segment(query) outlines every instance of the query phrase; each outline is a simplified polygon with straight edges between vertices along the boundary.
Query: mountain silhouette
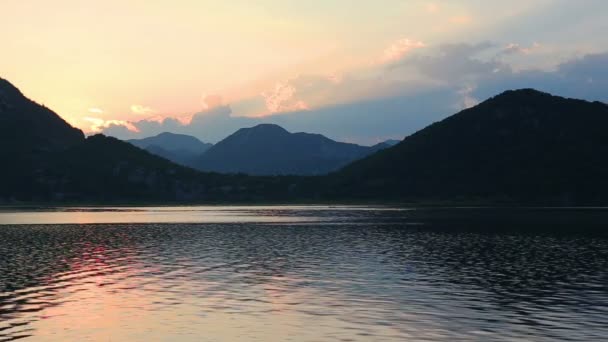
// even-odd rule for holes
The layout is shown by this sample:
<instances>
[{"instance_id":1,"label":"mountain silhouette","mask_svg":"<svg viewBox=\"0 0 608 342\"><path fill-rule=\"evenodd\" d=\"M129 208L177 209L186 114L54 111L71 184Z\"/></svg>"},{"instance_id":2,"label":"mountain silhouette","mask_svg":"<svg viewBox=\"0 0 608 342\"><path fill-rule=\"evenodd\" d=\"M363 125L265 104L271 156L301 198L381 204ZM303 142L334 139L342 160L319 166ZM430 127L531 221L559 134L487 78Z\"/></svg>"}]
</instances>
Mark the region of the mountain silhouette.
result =
<instances>
[{"instance_id":1,"label":"mountain silhouette","mask_svg":"<svg viewBox=\"0 0 608 342\"><path fill-rule=\"evenodd\" d=\"M293 180L289 178L279 179L203 173L171 162L118 139L97 135L86 138L81 131L71 126L51 110L28 99L16 88L6 80L0 79L0 138L3 146L0 153L3 166L0 170L0 202L25 201L45 202L50 201L87 201L94 202L131 201L163 202L176 201L243 201L257 199L283 198Z\"/></svg>"},{"instance_id":2,"label":"mountain silhouette","mask_svg":"<svg viewBox=\"0 0 608 342\"><path fill-rule=\"evenodd\" d=\"M549 201L559 203L601 202L608 195L608 133L608 106L602 103L562 98L531 89L524 89L505 92L482 103L431 125L406 138L395 146L353 163L330 177L332 196L344 197L405 199L410 198L506 198L524 201Z\"/></svg>"},{"instance_id":3,"label":"mountain silhouette","mask_svg":"<svg viewBox=\"0 0 608 342\"><path fill-rule=\"evenodd\" d=\"M44 168L44 162L48 153L62 151L83 141L85 135L79 130L70 126L60 117L49 109L28 99L15 87L5 79L0 78L0 146L0 159L2 163L0 170L0 195L27 193L31 190L32 184L35 174Z\"/></svg>"},{"instance_id":4,"label":"mountain silhouette","mask_svg":"<svg viewBox=\"0 0 608 342\"><path fill-rule=\"evenodd\" d=\"M391 139L389 139L385 141L380 144L384 144L390 146L388 147L393 146L401 142L401 140Z\"/></svg>"},{"instance_id":5,"label":"mountain silhouette","mask_svg":"<svg viewBox=\"0 0 608 342\"><path fill-rule=\"evenodd\" d=\"M399 140L389 139L384 141L371 146L371 148L370 146L371 151L376 152L393 146L399 143L401 141Z\"/></svg>"},{"instance_id":6,"label":"mountain silhouette","mask_svg":"<svg viewBox=\"0 0 608 342\"><path fill-rule=\"evenodd\" d=\"M28 99L7 81L0 79L0 157L4 165L0 170L0 202L13 201L42 202L69 201L102 203L132 201L158 202L261 201L325 200L332 201L442 201L482 200L492 204L501 201L518 204L567 205L605 205L608 201L608 133L608 104L564 98L529 89L508 91L420 130L392 147L386 148L390 142L368 147L336 142L320 135L303 133L290 133L276 125L261 125L240 130L211 148L198 159L199 166L213 165L224 172L321 174L355 161L326 176L252 176L203 172L179 165L118 139L96 135L87 138L49 109Z\"/></svg>"},{"instance_id":7,"label":"mountain silhouette","mask_svg":"<svg viewBox=\"0 0 608 342\"><path fill-rule=\"evenodd\" d=\"M205 143L192 136L167 132L154 136L141 139L136 139L126 140L130 143L149 152L182 165L189 166L193 164L196 159L212 146L213 144Z\"/></svg>"},{"instance_id":8,"label":"mountain silhouette","mask_svg":"<svg viewBox=\"0 0 608 342\"><path fill-rule=\"evenodd\" d=\"M216 144L205 152L193 166L201 170L228 173L243 173L253 175L322 175L338 169L353 161L361 158L388 146L380 145L369 147L347 143L337 142L319 134L301 133L291 133L278 125L270 124L261 124L250 128L243 128Z\"/></svg>"},{"instance_id":9,"label":"mountain silhouette","mask_svg":"<svg viewBox=\"0 0 608 342\"><path fill-rule=\"evenodd\" d=\"M15 87L5 79L0 78L0 138L4 146L10 145L24 152L31 152L63 149L84 140L84 134L79 130L72 127L51 110L28 99ZM8 152L4 148L2 152Z\"/></svg>"}]
</instances>

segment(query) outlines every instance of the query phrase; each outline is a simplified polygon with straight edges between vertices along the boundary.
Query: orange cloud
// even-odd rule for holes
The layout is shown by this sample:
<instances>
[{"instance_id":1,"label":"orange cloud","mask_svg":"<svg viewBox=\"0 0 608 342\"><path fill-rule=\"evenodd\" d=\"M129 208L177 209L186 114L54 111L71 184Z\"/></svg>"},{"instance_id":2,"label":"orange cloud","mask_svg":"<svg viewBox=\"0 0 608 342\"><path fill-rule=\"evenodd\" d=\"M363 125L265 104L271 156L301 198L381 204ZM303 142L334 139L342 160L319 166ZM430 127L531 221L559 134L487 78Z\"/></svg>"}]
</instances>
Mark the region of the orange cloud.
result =
<instances>
[{"instance_id":1,"label":"orange cloud","mask_svg":"<svg viewBox=\"0 0 608 342\"><path fill-rule=\"evenodd\" d=\"M141 105L135 104L136 105L131 105L131 107L130 108L133 113L143 115L147 114L151 114L155 112L152 108Z\"/></svg>"},{"instance_id":2,"label":"orange cloud","mask_svg":"<svg viewBox=\"0 0 608 342\"><path fill-rule=\"evenodd\" d=\"M90 117L84 117L84 121L89 122L89 128L84 130L88 133L95 133L100 132L112 125L120 125L125 127L129 130L135 132L139 132L138 128L131 123L127 121L121 120L105 120L100 118Z\"/></svg>"}]
</instances>

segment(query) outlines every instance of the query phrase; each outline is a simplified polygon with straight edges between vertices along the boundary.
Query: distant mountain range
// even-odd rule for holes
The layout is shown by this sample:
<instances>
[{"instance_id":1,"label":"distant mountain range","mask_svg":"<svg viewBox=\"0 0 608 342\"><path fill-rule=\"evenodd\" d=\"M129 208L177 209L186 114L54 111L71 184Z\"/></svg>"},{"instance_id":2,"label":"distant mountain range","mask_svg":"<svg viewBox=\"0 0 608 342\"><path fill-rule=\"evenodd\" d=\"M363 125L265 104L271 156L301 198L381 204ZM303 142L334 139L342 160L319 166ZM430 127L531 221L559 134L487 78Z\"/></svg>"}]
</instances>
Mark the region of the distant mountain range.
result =
<instances>
[{"instance_id":1,"label":"distant mountain range","mask_svg":"<svg viewBox=\"0 0 608 342\"><path fill-rule=\"evenodd\" d=\"M291 133L276 124L261 124L254 127L241 129L213 146L200 156L193 166L199 170L226 173L241 173L253 175L320 175L335 171L353 161L385 148L390 147L390 143L381 143L370 147L347 143L337 142L319 134L301 133Z\"/></svg>"},{"instance_id":2,"label":"distant mountain range","mask_svg":"<svg viewBox=\"0 0 608 342\"><path fill-rule=\"evenodd\" d=\"M193 165L198 158L213 145L209 143L205 143L194 137L187 135L165 132L155 136L141 139L126 140L130 143L138 147L146 150L152 153L179 164L188 166Z\"/></svg>"},{"instance_id":3,"label":"distant mountain range","mask_svg":"<svg viewBox=\"0 0 608 342\"><path fill-rule=\"evenodd\" d=\"M608 105L601 103L561 98L530 89L508 91L417 132L392 147L381 146L375 154L363 146L335 142L322 136L303 133L290 133L277 126L263 125L241 130L209 149L197 162L210 165L221 160L246 160L252 173L269 171L257 160L283 162L280 170L285 173L300 172L320 173L339 168L345 157L356 159L368 155L326 176L248 176L201 172L175 164L125 142L99 135L85 138L81 131L72 127L50 110L29 100L7 81L0 79L0 159L3 163L0 169L0 203L17 201L36 202L62 201L99 203L137 201L153 202L268 201L448 201L452 202L475 200L497 203L552 205L608 205L608 133ZM228 163L217 166L227 171L237 170L238 165ZM321 165L310 170L311 160Z\"/></svg>"},{"instance_id":4,"label":"distant mountain range","mask_svg":"<svg viewBox=\"0 0 608 342\"><path fill-rule=\"evenodd\" d=\"M337 142L319 134L299 133L290 133L278 125L270 124L261 124L254 127L241 129L215 145L204 143L192 136L165 132L150 138L128 140L129 143L176 163L203 171L226 173L238 173L252 175L321 175L335 171L353 161L394 145L400 141L388 140L370 147L347 143Z\"/></svg>"}]
</instances>

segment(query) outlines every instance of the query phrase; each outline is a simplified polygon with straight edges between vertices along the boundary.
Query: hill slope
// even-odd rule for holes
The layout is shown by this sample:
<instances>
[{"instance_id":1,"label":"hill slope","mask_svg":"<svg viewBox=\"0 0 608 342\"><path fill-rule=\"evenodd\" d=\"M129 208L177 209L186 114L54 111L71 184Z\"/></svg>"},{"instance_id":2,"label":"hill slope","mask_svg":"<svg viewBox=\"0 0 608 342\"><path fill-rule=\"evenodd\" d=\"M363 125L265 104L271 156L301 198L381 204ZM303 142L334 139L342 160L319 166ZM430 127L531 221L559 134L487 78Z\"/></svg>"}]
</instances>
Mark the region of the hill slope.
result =
<instances>
[{"instance_id":1,"label":"hill slope","mask_svg":"<svg viewBox=\"0 0 608 342\"><path fill-rule=\"evenodd\" d=\"M190 166L201 155L213 145L205 143L194 137L187 135L165 132L155 136L141 139L126 140L130 143L149 152L182 165Z\"/></svg>"},{"instance_id":2,"label":"hill slope","mask_svg":"<svg viewBox=\"0 0 608 342\"><path fill-rule=\"evenodd\" d=\"M597 202L608 197L608 133L608 105L601 103L561 98L530 89L506 92L430 126L406 138L395 146L352 164L330 177L331 196L367 198L420 198L505 197L528 201L547 200L564 203Z\"/></svg>"},{"instance_id":3,"label":"hill slope","mask_svg":"<svg viewBox=\"0 0 608 342\"><path fill-rule=\"evenodd\" d=\"M7 144L22 151L45 151L62 149L80 142L84 139L84 134L79 130L72 127L51 110L28 99L15 87L7 81L0 77L0 140L4 149L0 151L7 152Z\"/></svg>"},{"instance_id":4,"label":"hill slope","mask_svg":"<svg viewBox=\"0 0 608 342\"><path fill-rule=\"evenodd\" d=\"M372 148L353 144L337 142L318 134L300 133L291 133L277 125L269 124L261 124L251 128L243 128L216 144L203 154L194 166L200 170L227 173L244 173L254 175L321 175L336 170L352 161L363 157L389 145L379 145Z\"/></svg>"},{"instance_id":5,"label":"hill slope","mask_svg":"<svg viewBox=\"0 0 608 342\"><path fill-rule=\"evenodd\" d=\"M79 130L72 127L51 110L28 99L15 87L7 81L0 77L0 159L2 163L0 170L0 198L12 194L31 192L32 184L35 175L42 167L48 153L59 152L84 141L84 134Z\"/></svg>"}]
</instances>

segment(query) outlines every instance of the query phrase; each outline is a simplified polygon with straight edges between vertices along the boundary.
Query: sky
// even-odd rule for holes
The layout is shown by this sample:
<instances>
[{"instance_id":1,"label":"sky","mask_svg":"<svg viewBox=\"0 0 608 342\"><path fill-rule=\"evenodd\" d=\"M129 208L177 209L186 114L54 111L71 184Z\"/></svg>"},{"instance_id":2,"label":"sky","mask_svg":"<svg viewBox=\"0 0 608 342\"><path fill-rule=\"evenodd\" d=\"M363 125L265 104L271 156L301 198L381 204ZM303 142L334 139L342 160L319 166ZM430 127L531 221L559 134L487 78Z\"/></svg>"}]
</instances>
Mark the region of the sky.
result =
<instances>
[{"instance_id":1,"label":"sky","mask_svg":"<svg viewBox=\"0 0 608 342\"><path fill-rule=\"evenodd\" d=\"M427 1L423 0L240 0L222 1L200 0L111 0L91 2L76 0L36 1L1 0L0 11L0 76L15 84L28 97L51 108L69 122L89 134L102 133L124 139L146 137L166 131L193 135L206 142L217 142L238 129L265 122L276 123L289 130L319 133L340 141L372 144L387 139L400 139L432 123L508 89L532 87L559 95L608 102L608 0L512 0L508 1L466 0Z\"/></svg>"}]
</instances>

